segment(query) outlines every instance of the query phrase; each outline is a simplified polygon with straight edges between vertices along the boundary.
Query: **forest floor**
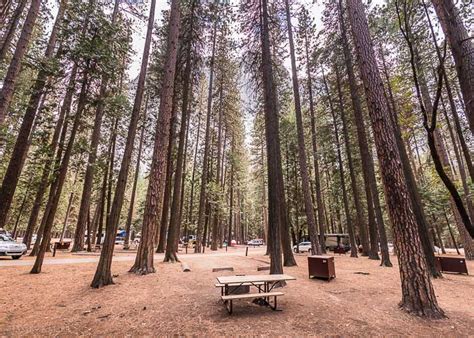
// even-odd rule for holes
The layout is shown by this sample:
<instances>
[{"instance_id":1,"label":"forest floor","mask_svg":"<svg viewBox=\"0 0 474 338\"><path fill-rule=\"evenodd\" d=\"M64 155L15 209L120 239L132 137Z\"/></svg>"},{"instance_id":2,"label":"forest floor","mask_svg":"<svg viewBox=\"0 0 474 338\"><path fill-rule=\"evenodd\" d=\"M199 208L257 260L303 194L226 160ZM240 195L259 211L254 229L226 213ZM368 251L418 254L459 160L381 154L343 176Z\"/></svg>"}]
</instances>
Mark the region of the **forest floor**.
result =
<instances>
[{"instance_id":1,"label":"forest floor","mask_svg":"<svg viewBox=\"0 0 474 338\"><path fill-rule=\"evenodd\" d=\"M448 318L443 320L425 320L403 313L397 305L401 297L400 283L396 257L392 257L394 268L384 268L366 258L353 259L348 256L335 256L337 278L329 282L308 279L306 255L297 254L298 267L285 268L285 273L297 278L281 290L286 294L278 300L281 311L275 311L244 301L235 302L233 315L229 316L220 300L220 291L214 287L216 276L238 274L260 274L255 270L269 261L262 248L249 248L249 256L245 258L245 248L229 248L228 252L180 255L181 260L189 265L193 271L183 273L180 264L161 263L163 255L155 255L156 274L137 276L127 272L134 260L134 252L122 253L118 250L112 266L116 284L96 290L89 287L97 262L79 261L85 257L59 252L54 259L48 256L47 261L57 260L58 264L44 264L42 274L30 275L30 266L0 266L0 335L12 336L25 335L65 336L70 335L197 335L201 336L244 335L300 336L305 335L358 335L463 336L474 335L474 262L468 262L469 275L444 274L443 279L433 281L440 306L444 309ZM213 267L233 266L234 272L212 272ZM32 258L26 257L19 261L29 265L33 263ZM10 258L1 258L0 263L8 263Z\"/></svg>"}]
</instances>

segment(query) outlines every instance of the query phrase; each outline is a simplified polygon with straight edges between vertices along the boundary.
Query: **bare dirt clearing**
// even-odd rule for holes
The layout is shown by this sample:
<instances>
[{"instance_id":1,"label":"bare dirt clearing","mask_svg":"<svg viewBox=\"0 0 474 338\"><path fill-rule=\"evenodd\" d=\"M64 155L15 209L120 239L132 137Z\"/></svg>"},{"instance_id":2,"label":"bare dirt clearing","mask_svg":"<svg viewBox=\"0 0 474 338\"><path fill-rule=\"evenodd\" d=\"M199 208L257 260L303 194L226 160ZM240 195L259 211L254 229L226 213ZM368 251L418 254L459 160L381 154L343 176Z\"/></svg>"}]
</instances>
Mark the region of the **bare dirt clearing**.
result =
<instances>
[{"instance_id":1,"label":"bare dirt clearing","mask_svg":"<svg viewBox=\"0 0 474 338\"><path fill-rule=\"evenodd\" d=\"M285 268L285 272L298 278L281 290L286 294L278 300L281 311L276 312L245 301L236 302L233 315L229 316L219 300L220 291L213 286L218 275L267 273L255 271L269 259L263 255L263 249L250 249L250 257L244 257L245 249L234 249L227 253L196 255L180 255L181 259L191 266L193 272L183 273L180 264L161 263L159 255L156 263L157 273L145 276L137 276L127 273L132 261L118 261L113 263L116 285L97 290L89 287L97 263L57 265L45 265L40 275L29 275L29 266L12 266L0 267L0 332L4 335L142 335L146 334L215 335L254 335L258 334L277 335L331 335L338 334L373 335L474 335L474 276L445 274L443 279L434 281L438 301L449 318L437 321L422 320L408 315L398 309L397 304L401 297L398 268L380 268L377 262L365 258L353 259L347 256L335 256L337 278L330 282L308 279L305 255L297 255L298 267ZM234 272L225 271L212 273L212 267L233 266ZM473 274L474 264L468 261L468 269ZM72 255L63 256L74 259Z\"/></svg>"}]
</instances>

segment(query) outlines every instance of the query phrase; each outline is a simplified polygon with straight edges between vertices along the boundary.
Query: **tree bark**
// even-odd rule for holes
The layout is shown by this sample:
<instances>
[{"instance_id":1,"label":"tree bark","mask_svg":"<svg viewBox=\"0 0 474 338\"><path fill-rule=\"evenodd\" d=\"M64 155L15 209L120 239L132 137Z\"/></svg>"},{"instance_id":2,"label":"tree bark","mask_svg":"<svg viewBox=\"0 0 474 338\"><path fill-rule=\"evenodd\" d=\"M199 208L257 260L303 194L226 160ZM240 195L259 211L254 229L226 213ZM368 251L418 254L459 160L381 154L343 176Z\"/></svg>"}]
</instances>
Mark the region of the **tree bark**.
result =
<instances>
[{"instance_id":1,"label":"tree bark","mask_svg":"<svg viewBox=\"0 0 474 338\"><path fill-rule=\"evenodd\" d=\"M115 190L114 199L108 219L106 228L106 232L99 262L92 282L90 287L97 288L111 284L113 284L113 280L111 270L112 258L114 249L116 233L123 203L133 149L141 108L145 86L145 80L149 56L154 20L156 0L152 0L151 4L144 49L135 98L130 121L129 128L120 170ZM152 235L150 240L153 241ZM151 251L153 256L153 249Z\"/></svg>"},{"instance_id":2,"label":"tree bark","mask_svg":"<svg viewBox=\"0 0 474 338\"><path fill-rule=\"evenodd\" d=\"M192 88L191 84L192 80L192 40L194 16L194 11L197 4L197 0L193 0L191 6L190 21L190 32L191 36L190 41L187 41L186 52L186 61L183 76L183 96L181 111L181 120L180 125L176 167L173 191L173 197L171 205L170 220L167 239L166 252L164 262L175 262L179 261L177 256L178 248L177 244L179 235L179 229L182 217L180 210L182 197L181 190L184 189L182 182L184 167L184 163L186 136L190 92Z\"/></svg>"},{"instance_id":3,"label":"tree bark","mask_svg":"<svg viewBox=\"0 0 474 338\"><path fill-rule=\"evenodd\" d=\"M382 82L376 61L363 4L361 0L347 0L349 15L358 58L361 75L364 84L374 135L384 186L387 206L394 231L395 244L398 255L402 290L402 300L399 306L406 311L421 316L436 318L445 317L442 309L438 306L434 290L427 270L424 257L420 255L421 245L413 212L406 183L398 149L393 133L393 128L390 122L390 115L384 95Z\"/></svg>"},{"instance_id":4,"label":"tree bark","mask_svg":"<svg viewBox=\"0 0 474 338\"><path fill-rule=\"evenodd\" d=\"M375 201L378 196L375 173L374 163L367 137L363 114L353 67L353 62L348 40L345 21L343 13L342 0L339 0L339 18L341 30L342 44L346 70L348 76L351 98L353 114L352 119L356 126L359 149L361 157L364 186L367 201L368 223L370 239L370 244L366 234L361 234L362 246L362 255L368 256L373 259L378 259L378 255L376 255L377 227L375 212L376 205ZM380 202L376 204L380 207Z\"/></svg>"},{"instance_id":5,"label":"tree bark","mask_svg":"<svg viewBox=\"0 0 474 338\"><path fill-rule=\"evenodd\" d=\"M157 214L162 203L166 172L166 163L170 130L170 126L172 110L172 98L174 90L174 80L175 76L179 34L180 26L180 1L176 0L172 0L171 5L166 57L164 67L164 75L161 88L160 99L159 115L156 128L154 148L145 205L141 241L138 250L135 263L129 271L139 274L147 274L155 271L153 264L154 244L154 235L156 226Z\"/></svg>"},{"instance_id":6,"label":"tree bark","mask_svg":"<svg viewBox=\"0 0 474 338\"><path fill-rule=\"evenodd\" d=\"M285 204L283 180L281 161L278 110L276 91L273 75L273 68L270 48L269 25L268 4L268 0L261 0L261 31L260 35L261 41L262 63L261 68L263 80L264 103L265 119L265 129L267 153L268 187L268 221L269 225L268 234L269 239L270 271L271 274L278 274L283 272L281 252L281 229L283 222L287 221L285 215L286 211Z\"/></svg>"}]
</instances>

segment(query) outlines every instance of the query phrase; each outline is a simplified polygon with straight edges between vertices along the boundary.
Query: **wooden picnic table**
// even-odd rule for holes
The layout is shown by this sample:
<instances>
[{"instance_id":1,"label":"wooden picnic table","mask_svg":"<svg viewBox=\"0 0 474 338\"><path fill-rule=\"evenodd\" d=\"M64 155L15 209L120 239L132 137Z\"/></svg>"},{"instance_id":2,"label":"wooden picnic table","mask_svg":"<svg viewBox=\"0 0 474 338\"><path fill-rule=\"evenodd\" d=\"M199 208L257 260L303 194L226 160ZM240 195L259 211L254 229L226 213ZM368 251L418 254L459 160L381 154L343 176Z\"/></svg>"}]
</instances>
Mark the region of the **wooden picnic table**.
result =
<instances>
[{"instance_id":1,"label":"wooden picnic table","mask_svg":"<svg viewBox=\"0 0 474 338\"><path fill-rule=\"evenodd\" d=\"M284 294L281 292L272 292L273 288L281 282L291 280L296 280L296 278L285 274L272 274L268 275L254 275L232 276L223 276L217 277L218 283L223 287L223 291L221 297L230 315L232 312L232 300L251 298L259 298L263 299L263 305L269 306L274 310L276 310L277 304L277 297ZM233 294L233 291L239 290L240 286L254 286L258 289L258 293L252 294L242 294L244 295ZM274 302L273 306L269 303L270 297L274 297ZM226 306L230 303L230 307Z\"/></svg>"}]
</instances>

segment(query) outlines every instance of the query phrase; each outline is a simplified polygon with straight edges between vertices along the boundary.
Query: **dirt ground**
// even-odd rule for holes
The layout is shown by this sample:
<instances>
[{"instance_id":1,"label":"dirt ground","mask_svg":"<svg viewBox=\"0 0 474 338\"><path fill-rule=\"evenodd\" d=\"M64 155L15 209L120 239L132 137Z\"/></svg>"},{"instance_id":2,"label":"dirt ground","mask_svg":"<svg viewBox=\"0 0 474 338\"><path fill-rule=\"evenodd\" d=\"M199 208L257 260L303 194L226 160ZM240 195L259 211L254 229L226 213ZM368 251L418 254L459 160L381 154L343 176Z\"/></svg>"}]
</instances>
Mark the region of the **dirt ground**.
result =
<instances>
[{"instance_id":1,"label":"dirt ground","mask_svg":"<svg viewBox=\"0 0 474 338\"><path fill-rule=\"evenodd\" d=\"M468 262L469 275L444 274L444 279L433 281L439 303L447 315L448 319L433 321L410 316L398 309L397 304L401 297L398 269L395 257L391 258L394 268L380 268L377 262L365 258L353 259L347 256L335 256L337 278L330 282L308 279L306 255L297 255L298 267L285 268L285 273L297 278L281 290L286 294L278 300L281 311L275 311L244 301L234 302L234 314L229 316L219 299L220 291L214 287L217 276L235 274L260 274L255 270L269 260L260 249L249 249L249 256L245 257L245 249L241 248L215 254L193 255L179 255L191 267L192 272L183 273L180 264L161 263L161 256L155 256L157 273L144 276L137 276L126 272L132 264L133 253L115 255L130 255L130 261L118 261L113 263L116 284L98 290L89 288L97 263L85 263L43 266L43 274L29 275L30 266L0 266L0 336L49 335L197 335L201 336L234 335L285 335L290 336L313 335L381 335L466 336L474 334L474 262ZM234 272L212 272L213 267L234 266ZM78 258L74 255L60 253L54 258ZM1 258L0 263L9 259Z\"/></svg>"}]
</instances>

